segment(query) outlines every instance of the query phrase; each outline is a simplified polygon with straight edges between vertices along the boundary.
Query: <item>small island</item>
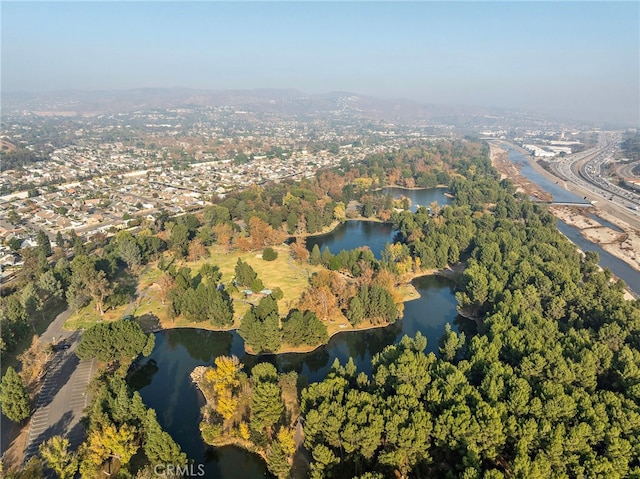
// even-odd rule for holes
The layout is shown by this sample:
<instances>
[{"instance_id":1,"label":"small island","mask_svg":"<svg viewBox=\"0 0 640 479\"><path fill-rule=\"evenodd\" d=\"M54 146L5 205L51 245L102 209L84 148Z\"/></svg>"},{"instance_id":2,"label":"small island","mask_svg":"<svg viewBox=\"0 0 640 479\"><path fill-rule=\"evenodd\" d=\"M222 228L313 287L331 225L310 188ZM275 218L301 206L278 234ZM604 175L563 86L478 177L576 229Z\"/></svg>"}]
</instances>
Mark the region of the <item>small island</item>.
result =
<instances>
[{"instance_id":1,"label":"small island","mask_svg":"<svg viewBox=\"0 0 640 479\"><path fill-rule=\"evenodd\" d=\"M274 366L268 363L260 363L252 368L250 376L242 371L243 367L237 357L219 356L212 367L196 367L190 376L204 396L206 403L202 409L202 418L200 429L204 442L215 447L231 445L240 447L259 455L267 464L270 471L278 477L288 477L297 455L302 455L301 447L304 436L300 419L298 375L294 372L279 375Z\"/></svg>"}]
</instances>

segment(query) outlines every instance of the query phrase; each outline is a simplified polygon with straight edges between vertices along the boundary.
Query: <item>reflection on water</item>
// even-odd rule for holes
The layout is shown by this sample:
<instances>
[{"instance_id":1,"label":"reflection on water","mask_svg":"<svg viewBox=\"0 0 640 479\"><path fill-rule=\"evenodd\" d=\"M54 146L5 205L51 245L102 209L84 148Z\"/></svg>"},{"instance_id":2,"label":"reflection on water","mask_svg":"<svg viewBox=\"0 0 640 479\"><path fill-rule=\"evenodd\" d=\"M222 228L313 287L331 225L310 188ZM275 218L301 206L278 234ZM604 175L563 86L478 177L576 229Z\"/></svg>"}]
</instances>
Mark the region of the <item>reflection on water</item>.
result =
<instances>
[{"instance_id":1,"label":"reflection on water","mask_svg":"<svg viewBox=\"0 0 640 479\"><path fill-rule=\"evenodd\" d=\"M332 232L327 234L308 237L306 244L310 252L316 244L322 252L326 246L332 254L336 254L343 250L350 250L365 246L369 247L377 259L381 259L380 255L386 243L393 243L396 235L390 224L368 221L347 221L337 226Z\"/></svg>"},{"instance_id":2,"label":"reflection on water","mask_svg":"<svg viewBox=\"0 0 640 479\"><path fill-rule=\"evenodd\" d=\"M204 464L207 478L263 478L268 472L259 457L240 449L231 447L212 449L203 444L198 427L202 399L188 376L196 366L211 365L216 356L233 354L241 358L247 373L256 362L270 361L282 372L294 370L307 377L310 382L321 380L337 357L343 365L351 356L360 370L369 373L371 369L371 358L390 344L398 343L404 334L415 335L419 330L428 340L427 351L437 351L438 341L448 321L454 330L473 327L473 323L457 315L453 285L447 278L431 276L416 278L413 282L421 297L406 303L404 318L388 327L363 331L339 333L326 345L310 353L271 355L258 357L244 354L242 338L235 332L215 332L192 329L167 330L156 334L156 343L153 353L133 376L129 384L139 389L145 403L156 410L159 422L196 464Z\"/></svg>"},{"instance_id":3,"label":"reflection on water","mask_svg":"<svg viewBox=\"0 0 640 479\"><path fill-rule=\"evenodd\" d=\"M444 195L447 190L442 188L410 189L412 190L402 188L392 187L386 187L383 190L395 198L408 197L411 201L410 211L416 212L419 205L427 207L434 201L438 203L440 207L451 203L451 199Z\"/></svg>"}]
</instances>

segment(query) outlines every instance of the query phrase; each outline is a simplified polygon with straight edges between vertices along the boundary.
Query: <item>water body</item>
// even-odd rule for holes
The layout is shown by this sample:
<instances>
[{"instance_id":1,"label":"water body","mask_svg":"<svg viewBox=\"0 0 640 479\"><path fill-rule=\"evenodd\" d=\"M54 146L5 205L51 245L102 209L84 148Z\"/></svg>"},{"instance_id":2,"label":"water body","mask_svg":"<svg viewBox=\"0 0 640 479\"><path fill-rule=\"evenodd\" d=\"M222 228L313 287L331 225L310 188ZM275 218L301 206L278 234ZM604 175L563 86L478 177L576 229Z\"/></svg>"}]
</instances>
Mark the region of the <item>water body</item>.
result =
<instances>
[{"instance_id":1,"label":"water body","mask_svg":"<svg viewBox=\"0 0 640 479\"><path fill-rule=\"evenodd\" d=\"M558 229L581 249L585 251L593 251L598 253L600 259L599 263L601 267L609 269L617 277L625 281L630 290L640 295L640 274L625 262L608 253L598 245L584 238L578 229L558 220ZM568 202L585 201L572 193L565 190L558 185L548 180L533 169L523 154L503 143L503 147L509 151L509 160L521 167L521 172L526 178L535 183L554 196L554 201ZM598 217L593 217L601 224L619 230L616 226Z\"/></svg>"},{"instance_id":2,"label":"water body","mask_svg":"<svg viewBox=\"0 0 640 479\"><path fill-rule=\"evenodd\" d=\"M584 199L565 189L561 185L549 180L544 176L536 171L530 164L526 155L507 144L503 143L500 147L508 151L508 156L510 161L518 166L522 175L545 190L553 195L553 201L558 202L564 202L588 204Z\"/></svg>"},{"instance_id":3,"label":"water body","mask_svg":"<svg viewBox=\"0 0 640 479\"><path fill-rule=\"evenodd\" d=\"M368 221L346 221L339 225L331 232L327 234L308 237L306 244L310 252L316 244L322 252L325 248L329 248L331 253L336 254L343 250L350 250L367 245L372 251L377 259L381 258L381 254L386 243L393 243L397 232L393 230L391 224Z\"/></svg>"},{"instance_id":4,"label":"water body","mask_svg":"<svg viewBox=\"0 0 640 479\"><path fill-rule=\"evenodd\" d=\"M443 188L410 189L407 189L396 187L386 187L383 190L395 198L399 198L403 196L409 198L411 201L410 211L416 212L419 205L428 207L434 201L438 203L441 207L448 204L451 204L451 199L444 195L447 190Z\"/></svg>"},{"instance_id":5,"label":"water body","mask_svg":"<svg viewBox=\"0 0 640 479\"><path fill-rule=\"evenodd\" d=\"M146 405L155 409L160 423L195 463L205 465L206 478L264 478L268 473L265 465L259 457L239 448L229 447L213 449L203 443L198 426L203 403L200 395L188 375L196 366L211 365L216 356L233 354L239 357L248 371L257 362L269 361L283 372L294 370L306 376L310 382L322 380L337 357L343 365L352 356L359 370L370 373L372 357L388 345L399 342L405 334L414 336L419 330L427 339L427 351L437 351L439 338L443 333L445 324L449 322L454 330L465 330L469 335L473 333L474 323L457 315L453 284L448 279L434 276L416 278L413 283L420 294L419 298L405 303L404 318L388 327L356 332L341 333L333 337L328 344L309 353L257 356L245 355L242 338L236 332L215 332L193 329L168 330L156 334L155 348L139 372L129 381L140 393Z\"/></svg>"},{"instance_id":6,"label":"water body","mask_svg":"<svg viewBox=\"0 0 640 479\"><path fill-rule=\"evenodd\" d=\"M592 251L598 253L599 257L599 265L603 268L608 268L617 277L623 280L626 284L628 288L636 294L640 296L640 273L626 263L607 252L598 245L584 238L579 230L567 224L560 220L557 220L558 229L583 251Z\"/></svg>"},{"instance_id":7,"label":"water body","mask_svg":"<svg viewBox=\"0 0 640 479\"><path fill-rule=\"evenodd\" d=\"M327 246L332 254L336 254L343 250L351 250L363 246L368 246L372 251L377 259L379 259L386 243L393 243L396 239L396 233L392 228L390 224L370 221L346 221L328 234L308 237L306 244L310 252L316 244L322 252ZM394 187L383 188L396 199L405 196L411 199L411 211L415 212L420 205L428 207L434 201L443 206L452 203L449 197L445 196L446 190L441 188L432 188L413 190Z\"/></svg>"}]
</instances>

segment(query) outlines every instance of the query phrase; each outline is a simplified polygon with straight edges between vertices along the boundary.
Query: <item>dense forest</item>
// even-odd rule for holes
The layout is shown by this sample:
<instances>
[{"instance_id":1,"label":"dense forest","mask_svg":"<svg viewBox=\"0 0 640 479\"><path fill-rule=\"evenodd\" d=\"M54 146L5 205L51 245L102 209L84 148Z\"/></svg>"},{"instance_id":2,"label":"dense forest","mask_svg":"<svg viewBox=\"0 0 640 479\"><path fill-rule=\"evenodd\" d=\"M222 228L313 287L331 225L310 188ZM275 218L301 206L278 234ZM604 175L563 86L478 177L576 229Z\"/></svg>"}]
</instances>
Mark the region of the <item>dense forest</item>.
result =
<instances>
[{"instance_id":1,"label":"dense forest","mask_svg":"<svg viewBox=\"0 0 640 479\"><path fill-rule=\"evenodd\" d=\"M599 270L597 254L587 253L583 258L557 230L552 215L515 192L508 181L499 182L486 157L458 167L459 176L450 183L455 196L454 207L446 207L437 215L401 213L394 219L412 255L437 266L453 247L469 258L458 297L460 308L479 323L478 334L466 339L448 329L441 340L438 356L424 353L425 338L407 338L373 358L371 377L338 363L323 381L302 392L301 408L304 419L305 445L312 455L311 477L462 477L467 478L634 477L640 474L640 304L623 299L623 283L612 281L610 272Z\"/></svg>"}]
</instances>

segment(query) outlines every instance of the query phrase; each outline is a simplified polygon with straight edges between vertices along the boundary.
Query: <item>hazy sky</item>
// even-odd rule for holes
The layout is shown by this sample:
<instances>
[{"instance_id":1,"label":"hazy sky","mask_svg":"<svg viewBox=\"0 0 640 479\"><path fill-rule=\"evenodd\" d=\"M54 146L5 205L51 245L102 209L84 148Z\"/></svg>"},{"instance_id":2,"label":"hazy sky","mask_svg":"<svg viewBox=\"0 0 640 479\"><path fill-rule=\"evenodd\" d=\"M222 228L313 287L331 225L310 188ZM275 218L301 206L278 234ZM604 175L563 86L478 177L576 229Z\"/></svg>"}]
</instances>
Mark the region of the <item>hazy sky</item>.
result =
<instances>
[{"instance_id":1,"label":"hazy sky","mask_svg":"<svg viewBox=\"0 0 640 479\"><path fill-rule=\"evenodd\" d=\"M640 2L299 2L11 2L2 0L2 91L36 91L62 89L114 89L179 86L212 89L294 88L311 93L340 90L391 98L408 98L431 103L521 107L580 117L639 124L640 96Z\"/></svg>"}]
</instances>

